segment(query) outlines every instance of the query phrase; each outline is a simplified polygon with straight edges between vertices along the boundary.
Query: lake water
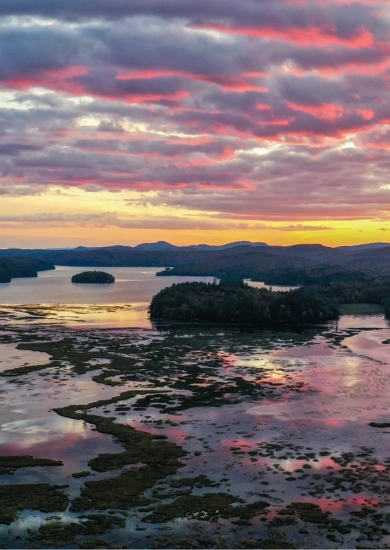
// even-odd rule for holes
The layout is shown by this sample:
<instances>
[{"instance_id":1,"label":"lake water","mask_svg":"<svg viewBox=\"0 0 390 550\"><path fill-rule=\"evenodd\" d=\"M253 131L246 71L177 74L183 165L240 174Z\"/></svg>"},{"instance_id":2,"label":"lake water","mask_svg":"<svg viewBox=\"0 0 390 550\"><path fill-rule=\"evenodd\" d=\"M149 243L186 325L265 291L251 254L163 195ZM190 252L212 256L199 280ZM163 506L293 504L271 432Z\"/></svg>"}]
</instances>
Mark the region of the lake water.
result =
<instances>
[{"instance_id":1,"label":"lake water","mask_svg":"<svg viewBox=\"0 0 390 550\"><path fill-rule=\"evenodd\" d=\"M7 548L99 547L128 548L219 547L243 548L264 547L263 540L278 546L293 544L300 548L382 548L390 546L390 407L388 400L390 388L390 323L381 316L346 316L321 326L307 326L298 333L252 330L247 328L176 324L152 326L147 318L147 303L165 285L190 279L154 277L157 269L119 268L110 269L118 282L108 286L71 285L70 278L80 268L60 268L40 274L38 279L18 279L0 288L0 544ZM42 466L1 463L4 457L27 456L62 461L62 465Z\"/></svg>"},{"instance_id":2,"label":"lake water","mask_svg":"<svg viewBox=\"0 0 390 550\"><path fill-rule=\"evenodd\" d=\"M71 279L73 275L82 271L97 269L92 267L79 268L58 266L52 271L40 272L37 278L27 278L13 279L11 283L0 283L0 304L28 306L39 305L39 310L42 315L46 313L50 320L56 319L74 326L137 327L153 328L147 316L148 306L153 296L165 287L182 282L193 281L213 282L214 278L210 277L185 277L181 276L163 277L156 277L156 273L162 268L109 268L108 270L115 278L115 283L106 285L72 284ZM285 287L273 286L274 290L286 291L294 287ZM252 285L258 287L265 287L263 283L246 281ZM23 312L33 312L33 307L23 308ZM34 307L34 314L38 311ZM66 307L72 304L72 308Z\"/></svg>"}]
</instances>

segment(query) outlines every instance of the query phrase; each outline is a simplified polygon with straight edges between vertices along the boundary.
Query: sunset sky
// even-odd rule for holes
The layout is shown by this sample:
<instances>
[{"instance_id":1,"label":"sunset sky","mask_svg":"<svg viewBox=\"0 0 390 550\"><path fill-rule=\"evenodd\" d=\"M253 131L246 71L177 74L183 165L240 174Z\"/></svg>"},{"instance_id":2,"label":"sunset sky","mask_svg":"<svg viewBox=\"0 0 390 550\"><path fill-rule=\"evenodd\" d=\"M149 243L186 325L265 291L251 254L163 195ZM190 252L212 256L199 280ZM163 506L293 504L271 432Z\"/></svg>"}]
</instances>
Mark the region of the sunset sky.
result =
<instances>
[{"instance_id":1,"label":"sunset sky","mask_svg":"<svg viewBox=\"0 0 390 550\"><path fill-rule=\"evenodd\" d=\"M390 1L375 0L140 0L0 0L0 248L23 247L101 246L166 240L177 245L206 243L219 244L236 240L264 241L270 244L319 243L332 246L390 240Z\"/></svg>"}]
</instances>

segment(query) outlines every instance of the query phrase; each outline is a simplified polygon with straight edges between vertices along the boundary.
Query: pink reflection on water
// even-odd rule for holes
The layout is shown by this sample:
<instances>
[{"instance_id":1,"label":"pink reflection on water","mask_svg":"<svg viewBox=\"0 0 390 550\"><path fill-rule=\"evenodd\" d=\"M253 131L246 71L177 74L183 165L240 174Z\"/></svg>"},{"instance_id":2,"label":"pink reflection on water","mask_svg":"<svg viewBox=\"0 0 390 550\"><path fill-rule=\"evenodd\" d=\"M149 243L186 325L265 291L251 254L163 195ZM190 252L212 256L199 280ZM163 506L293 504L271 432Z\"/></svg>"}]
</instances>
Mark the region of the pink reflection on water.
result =
<instances>
[{"instance_id":1,"label":"pink reflection on water","mask_svg":"<svg viewBox=\"0 0 390 550\"><path fill-rule=\"evenodd\" d=\"M11 442L0 445L0 454L3 456L10 455L8 456L23 455L28 454L37 457L56 459L63 456L65 450L69 450L71 448L78 442L84 438L81 434L75 433L70 433L58 438L33 443L27 447L21 442Z\"/></svg>"},{"instance_id":2,"label":"pink reflection on water","mask_svg":"<svg viewBox=\"0 0 390 550\"><path fill-rule=\"evenodd\" d=\"M221 351L216 354L221 361L222 359L223 367L227 369L237 366L237 358L233 355L228 354L225 352Z\"/></svg>"},{"instance_id":3,"label":"pink reflection on water","mask_svg":"<svg viewBox=\"0 0 390 550\"><path fill-rule=\"evenodd\" d=\"M297 497L293 502L309 503L317 505L321 508L322 512L337 512L342 511L345 509L349 511L352 507L353 510L360 510L363 506L376 507L379 501L373 498L360 496L351 497L335 501L325 497L316 498L310 497ZM278 510L273 509L267 515L267 519L274 519L278 514Z\"/></svg>"},{"instance_id":4,"label":"pink reflection on water","mask_svg":"<svg viewBox=\"0 0 390 550\"><path fill-rule=\"evenodd\" d=\"M322 422L318 422L317 420L317 424L321 424L324 426L332 426L336 427L344 425L347 421L344 419L338 419L333 418L329 419L324 419Z\"/></svg>"},{"instance_id":5,"label":"pink reflection on water","mask_svg":"<svg viewBox=\"0 0 390 550\"><path fill-rule=\"evenodd\" d=\"M152 426L146 426L142 422L132 421L130 425L138 431L139 431L148 433L152 435L162 435L167 436L169 440L179 441L183 441L188 435L188 433L179 428L174 426L164 425L164 429L162 431L156 427Z\"/></svg>"},{"instance_id":6,"label":"pink reflection on water","mask_svg":"<svg viewBox=\"0 0 390 550\"><path fill-rule=\"evenodd\" d=\"M328 469L339 470L343 468L329 457L317 457L318 463L310 460L302 459L290 459L280 462L280 463L284 470L291 472L293 472L298 469L302 469L300 468L307 463L311 463L312 469L319 470Z\"/></svg>"},{"instance_id":7,"label":"pink reflection on water","mask_svg":"<svg viewBox=\"0 0 390 550\"><path fill-rule=\"evenodd\" d=\"M324 338L318 337L321 341L313 345L295 346L287 349L279 350L272 352L272 358L288 358L295 359L308 357L312 358L318 356L331 356L337 354L336 350L329 347Z\"/></svg>"},{"instance_id":8,"label":"pink reflection on water","mask_svg":"<svg viewBox=\"0 0 390 550\"><path fill-rule=\"evenodd\" d=\"M260 385L262 384L281 385L285 383L286 377L287 376L278 375L274 375L272 376L267 378L263 378L255 381L255 383Z\"/></svg>"},{"instance_id":9,"label":"pink reflection on water","mask_svg":"<svg viewBox=\"0 0 390 550\"><path fill-rule=\"evenodd\" d=\"M330 500L324 497L317 499L304 499L304 501L313 503L319 505L324 512L328 511L332 512L341 510L344 508L348 508L361 509L362 506L377 506L379 501L373 498L362 496L356 496L352 497L349 497L338 501Z\"/></svg>"},{"instance_id":10,"label":"pink reflection on water","mask_svg":"<svg viewBox=\"0 0 390 550\"><path fill-rule=\"evenodd\" d=\"M112 453L123 451L123 447L113 441L109 436L91 430L85 433L78 433L74 432L68 433L59 437L54 437L41 441L36 441L27 446L24 442L10 442L0 445L0 456L30 455L36 458L46 458L56 460L63 460L65 471L73 472L81 467L85 469L88 461L99 453L105 452Z\"/></svg>"},{"instance_id":11,"label":"pink reflection on water","mask_svg":"<svg viewBox=\"0 0 390 550\"><path fill-rule=\"evenodd\" d=\"M240 438L232 440L226 439L221 440L220 444L224 447L233 447L248 451L249 450L253 450L257 449L258 442L249 441L248 439Z\"/></svg>"},{"instance_id":12,"label":"pink reflection on water","mask_svg":"<svg viewBox=\"0 0 390 550\"><path fill-rule=\"evenodd\" d=\"M348 346L354 353L372 358L375 360L385 363L390 363L390 344L383 344L383 342L390 339L390 330L383 329L381 330L365 331L351 337L346 338L342 343Z\"/></svg>"}]
</instances>

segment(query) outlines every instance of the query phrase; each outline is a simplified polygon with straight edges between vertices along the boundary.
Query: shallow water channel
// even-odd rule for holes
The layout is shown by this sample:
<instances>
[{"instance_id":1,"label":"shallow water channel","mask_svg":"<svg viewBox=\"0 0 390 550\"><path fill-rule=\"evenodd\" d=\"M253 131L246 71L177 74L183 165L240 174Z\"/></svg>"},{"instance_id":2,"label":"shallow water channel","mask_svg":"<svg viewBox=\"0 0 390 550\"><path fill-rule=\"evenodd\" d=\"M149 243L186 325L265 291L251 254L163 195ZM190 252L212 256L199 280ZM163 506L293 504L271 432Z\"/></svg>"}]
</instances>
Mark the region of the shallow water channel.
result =
<instances>
[{"instance_id":1,"label":"shallow water channel","mask_svg":"<svg viewBox=\"0 0 390 550\"><path fill-rule=\"evenodd\" d=\"M9 304L1 308L0 353L0 543L7 548L189 548L285 548L379 548L390 547L390 441L389 366L390 324L380 316L342 316L338 322L308 327L299 332L275 332L236 327L166 325L119 328L119 319L103 328L107 313L120 315L124 304L80 305L39 305ZM85 322L93 314L94 323Z\"/></svg>"}]
</instances>

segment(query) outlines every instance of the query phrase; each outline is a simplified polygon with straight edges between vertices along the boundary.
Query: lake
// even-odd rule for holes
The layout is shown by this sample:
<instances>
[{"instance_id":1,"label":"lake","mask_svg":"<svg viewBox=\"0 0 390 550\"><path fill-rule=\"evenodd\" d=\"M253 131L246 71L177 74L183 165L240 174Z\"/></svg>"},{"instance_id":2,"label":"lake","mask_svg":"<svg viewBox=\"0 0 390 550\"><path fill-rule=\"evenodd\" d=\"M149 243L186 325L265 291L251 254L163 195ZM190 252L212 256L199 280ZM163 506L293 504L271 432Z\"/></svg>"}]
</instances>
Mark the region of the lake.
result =
<instances>
[{"instance_id":1,"label":"lake","mask_svg":"<svg viewBox=\"0 0 390 550\"><path fill-rule=\"evenodd\" d=\"M186 277L182 276L162 277L156 277L156 273L162 268L108 268L109 272L115 277L115 283L106 285L72 284L71 276L82 271L97 269L92 267L85 267L81 268L57 266L53 271L40 272L37 278L27 278L13 279L11 283L0 283L0 304L7 305L39 305L39 310L42 315L46 312L50 319L56 318L73 326L136 327L152 328L147 313L148 306L153 296L162 289L173 284L189 281L213 282L214 278L210 277ZM285 287L273 286L274 290L285 291L295 287ZM258 287L265 287L263 283L246 281L248 284ZM62 307L65 303L74 307ZM27 308L32 311L31 307Z\"/></svg>"},{"instance_id":2,"label":"lake","mask_svg":"<svg viewBox=\"0 0 390 550\"><path fill-rule=\"evenodd\" d=\"M118 282L105 286L71 285L70 278L80 268L60 268L40 274L37 279L18 279L0 286L0 476L0 541L7 548L137 548L214 547L222 548L295 547L304 548L376 548L390 545L390 444L389 365L390 323L381 316L342 316L338 321L306 327L299 332L277 332L239 327L149 323L146 309L151 296L166 285L192 278L155 278L156 269L122 268L109 269Z\"/></svg>"}]
</instances>

